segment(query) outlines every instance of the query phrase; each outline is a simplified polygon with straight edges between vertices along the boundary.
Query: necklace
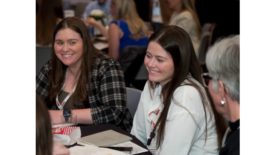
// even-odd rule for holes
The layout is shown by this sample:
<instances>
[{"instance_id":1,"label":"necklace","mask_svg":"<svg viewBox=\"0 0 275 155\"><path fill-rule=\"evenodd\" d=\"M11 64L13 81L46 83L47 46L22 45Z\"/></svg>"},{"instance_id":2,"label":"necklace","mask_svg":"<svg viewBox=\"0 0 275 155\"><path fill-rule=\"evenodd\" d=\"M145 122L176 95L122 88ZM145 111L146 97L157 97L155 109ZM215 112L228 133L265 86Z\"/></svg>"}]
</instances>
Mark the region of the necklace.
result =
<instances>
[{"instance_id":1,"label":"necklace","mask_svg":"<svg viewBox=\"0 0 275 155\"><path fill-rule=\"evenodd\" d=\"M59 101L58 94L56 97L56 103L57 107L61 110L63 110L64 106L68 100L72 95L75 91L77 84L78 83L75 83L73 89L65 98L62 102ZM61 90L63 90L65 82L64 83ZM67 76L67 71L65 76L66 78Z\"/></svg>"}]
</instances>

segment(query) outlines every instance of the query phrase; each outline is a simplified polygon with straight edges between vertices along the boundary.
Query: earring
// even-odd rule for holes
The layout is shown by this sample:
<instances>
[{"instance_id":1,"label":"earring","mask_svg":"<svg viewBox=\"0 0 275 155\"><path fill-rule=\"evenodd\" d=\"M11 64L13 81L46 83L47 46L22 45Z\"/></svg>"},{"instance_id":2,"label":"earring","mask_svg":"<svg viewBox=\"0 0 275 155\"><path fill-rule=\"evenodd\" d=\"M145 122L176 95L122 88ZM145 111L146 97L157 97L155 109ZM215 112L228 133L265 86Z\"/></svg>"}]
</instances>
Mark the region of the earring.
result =
<instances>
[{"instance_id":1,"label":"earring","mask_svg":"<svg viewBox=\"0 0 275 155\"><path fill-rule=\"evenodd\" d=\"M223 107L226 102L224 98L220 101L220 103Z\"/></svg>"}]
</instances>

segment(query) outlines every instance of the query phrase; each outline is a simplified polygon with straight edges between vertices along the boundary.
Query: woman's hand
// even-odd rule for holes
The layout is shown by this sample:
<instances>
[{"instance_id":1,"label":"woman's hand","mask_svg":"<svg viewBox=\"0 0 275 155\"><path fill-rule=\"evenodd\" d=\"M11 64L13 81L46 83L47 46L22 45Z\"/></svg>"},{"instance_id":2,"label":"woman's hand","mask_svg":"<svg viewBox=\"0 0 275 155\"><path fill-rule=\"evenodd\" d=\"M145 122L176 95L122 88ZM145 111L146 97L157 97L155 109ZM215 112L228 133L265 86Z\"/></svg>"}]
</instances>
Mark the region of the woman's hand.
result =
<instances>
[{"instance_id":1,"label":"woman's hand","mask_svg":"<svg viewBox=\"0 0 275 155\"><path fill-rule=\"evenodd\" d=\"M53 155L69 155L70 153L68 149L62 144L56 141L54 141L53 146Z\"/></svg>"},{"instance_id":2,"label":"woman's hand","mask_svg":"<svg viewBox=\"0 0 275 155\"><path fill-rule=\"evenodd\" d=\"M87 26L93 26L93 27L98 29L101 33L102 35L108 39L107 29L105 27L102 23L97 21L92 17L89 17L84 21Z\"/></svg>"}]
</instances>

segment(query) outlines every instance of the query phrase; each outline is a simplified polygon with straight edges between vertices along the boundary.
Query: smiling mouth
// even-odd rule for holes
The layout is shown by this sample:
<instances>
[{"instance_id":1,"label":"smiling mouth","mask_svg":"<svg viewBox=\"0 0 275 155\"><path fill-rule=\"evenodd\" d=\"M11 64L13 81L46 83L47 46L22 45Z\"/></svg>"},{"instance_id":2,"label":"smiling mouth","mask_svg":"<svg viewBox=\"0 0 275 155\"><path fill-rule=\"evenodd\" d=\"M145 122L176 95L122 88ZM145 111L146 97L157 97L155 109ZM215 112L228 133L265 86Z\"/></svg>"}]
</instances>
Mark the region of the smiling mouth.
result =
<instances>
[{"instance_id":1,"label":"smiling mouth","mask_svg":"<svg viewBox=\"0 0 275 155\"><path fill-rule=\"evenodd\" d=\"M61 54L61 56L65 58L68 58L74 55L72 54Z\"/></svg>"},{"instance_id":2,"label":"smiling mouth","mask_svg":"<svg viewBox=\"0 0 275 155\"><path fill-rule=\"evenodd\" d=\"M159 71L154 70L150 70L149 68L148 72L154 74L159 73Z\"/></svg>"}]
</instances>

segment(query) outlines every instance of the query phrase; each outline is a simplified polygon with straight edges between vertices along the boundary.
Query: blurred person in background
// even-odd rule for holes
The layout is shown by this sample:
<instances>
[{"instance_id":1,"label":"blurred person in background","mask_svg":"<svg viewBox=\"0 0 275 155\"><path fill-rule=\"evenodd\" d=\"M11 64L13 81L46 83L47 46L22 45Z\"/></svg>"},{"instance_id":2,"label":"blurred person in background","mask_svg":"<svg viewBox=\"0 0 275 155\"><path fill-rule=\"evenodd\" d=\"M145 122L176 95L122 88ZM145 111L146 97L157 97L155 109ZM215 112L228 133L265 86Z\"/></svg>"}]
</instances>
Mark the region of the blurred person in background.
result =
<instances>
[{"instance_id":1,"label":"blurred person in background","mask_svg":"<svg viewBox=\"0 0 275 155\"><path fill-rule=\"evenodd\" d=\"M198 58L198 50L200 43L201 32L201 28L199 20L196 12L195 5L195 0L166 0L168 1L168 5L173 11L172 16L171 14L169 25L174 25L178 26L182 28L190 35L194 48L194 49Z\"/></svg>"},{"instance_id":2,"label":"blurred person in background","mask_svg":"<svg viewBox=\"0 0 275 155\"><path fill-rule=\"evenodd\" d=\"M229 126L224 136L221 150L220 151L220 155L240 155L240 85L239 80L240 54L239 35L225 38L215 43L209 50L206 57L206 65L209 72L208 74L204 74L204 79L214 103L216 110L229 122Z\"/></svg>"},{"instance_id":3,"label":"blurred person in background","mask_svg":"<svg viewBox=\"0 0 275 155\"><path fill-rule=\"evenodd\" d=\"M39 46L50 46L53 40L52 39L52 35L55 27L57 23L63 19L64 17L62 2L62 0L37 0L37 4L36 23L36 45Z\"/></svg>"},{"instance_id":4,"label":"blurred person in background","mask_svg":"<svg viewBox=\"0 0 275 155\"><path fill-rule=\"evenodd\" d=\"M96 27L98 27L103 35L108 38L109 49L108 50L108 55L114 59L117 60L119 57L124 48L128 46L140 46L144 47L147 45L148 41L148 37L150 33L148 27L143 20L139 17L137 13L135 4L133 0L112 0L111 5L111 13L114 20L110 22L108 30L104 28L102 28L102 24L95 24L94 19L89 19L85 22L89 24L87 25L93 25Z\"/></svg>"},{"instance_id":5,"label":"blurred person in background","mask_svg":"<svg viewBox=\"0 0 275 155\"><path fill-rule=\"evenodd\" d=\"M126 106L126 93L123 72L118 62L114 61L93 47L87 28L83 21L81 19L74 17L70 18L66 18L57 25L53 35L52 50L54 53L50 61L47 62L42 68L36 79L36 94L42 96L48 107L52 123L55 124L68 123L69 118L74 121L71 123L82 124L113 124L127 131L131 130L132 118Z\"/></svg>"},{"instance_id":6,"label":"blurred person in background","mask_svg":"<svg viewBox=\"0 0 275 155\"><path fill-rule=\"evenodd\" d=\"M147 144L148 149L154 154L161 155L213 155L218 154L219 142L222 136L217 132L216 127L222 125L217 122L207 94L207 90L203 86L203 81L201 75L201 69L195 54L194 49L190 37L186 31L176 26L168 26L153 34L150 38L146 55L144 59L144 63L148 71L148 80L141 95L138 107L134 117L133 125L131 133L139 139L145 145Z\"/></svg>"},{"instance_id":7,"label":"blurred person in background","mask_svg":"<svg viewBox=\"0 0 275 155\"><path fill-rule=\"evenodd\" d=\"M107 38L107 27L104 27L108 25L112 17L111 16L110 8L111 2L113 0L96 0L89 3L88 3L83 13L82 17L86 25L88 26L91 37L96 37L96 35L100 34Z\"/></svg>"},{"instance_id":8,"label":"blurred person in background","mask_svg":"<svg viewBox=\"0 0 275 155\"><path fill-rule=\"evenodd\" d=\"M87 19L90 15L93 10L99 10L103 11L104 14L108 19L110 15L110 5L112 0L93 0L95 1L90 1L85 8L85 9L82 16L84 18L82 19ZM106 24L108 24L107 22Z\"/></svg>"},{"instance_id":9,"label":"blurred person in background","mask_svg":"<svg viewBox=\"0 0 275 155\"><path fill-rule=\"evenodd\" d=\"M122 49L128 46L143 46L143 47L147 46L148 41L149 29L147 25L145 23L139 16L136 10L136 8L135 4L133 0L112 0L111 7L111 12L114 20L110 23L108 31L109 49L108 53L112 58L117 59L118 59Z\"/></svg>"}]
</instances>

